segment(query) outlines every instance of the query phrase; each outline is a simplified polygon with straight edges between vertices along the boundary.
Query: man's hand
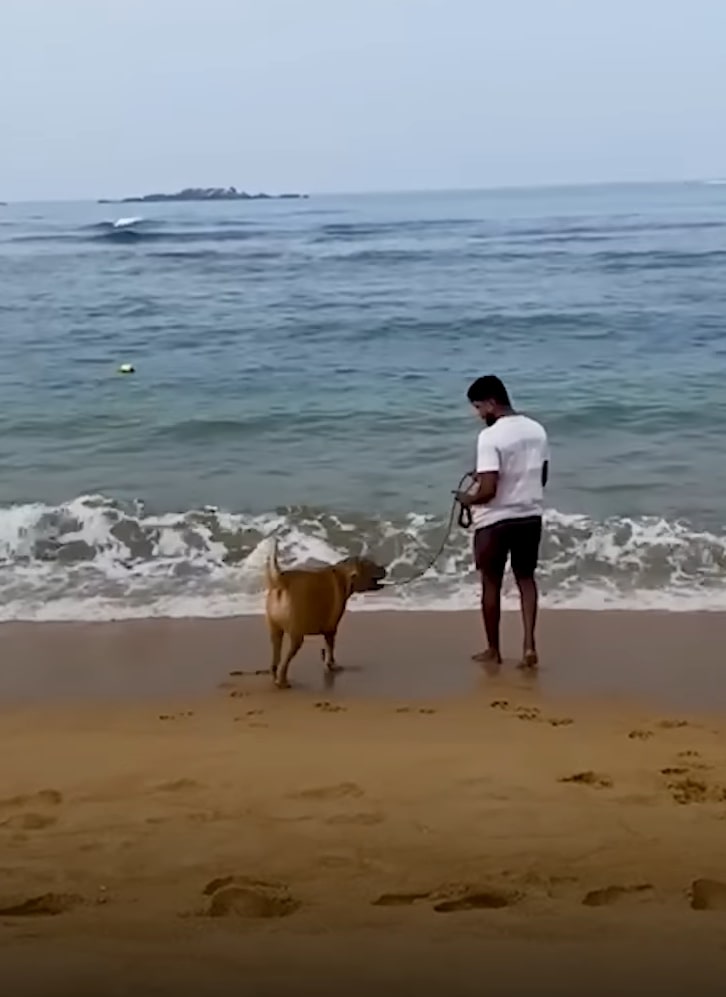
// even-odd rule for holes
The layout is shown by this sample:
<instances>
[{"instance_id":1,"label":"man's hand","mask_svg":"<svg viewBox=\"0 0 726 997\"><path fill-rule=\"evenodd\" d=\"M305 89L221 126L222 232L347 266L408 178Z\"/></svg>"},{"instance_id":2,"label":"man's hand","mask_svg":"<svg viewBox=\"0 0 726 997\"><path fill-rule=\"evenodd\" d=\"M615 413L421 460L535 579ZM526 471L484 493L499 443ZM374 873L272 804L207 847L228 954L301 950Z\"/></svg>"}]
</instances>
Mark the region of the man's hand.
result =
<instances>
[{"instance_id":1,"label":"man's hand","mask_svg":"<svg viewBox=\"0 0 726 997\"><path fill-rule=\"evenodd\" d=\"M458 503L462 506L467 508L471 506L473 496L469 492L461 491L456 491L452 494L454 494Z\"/></svg>"}]
</instances>

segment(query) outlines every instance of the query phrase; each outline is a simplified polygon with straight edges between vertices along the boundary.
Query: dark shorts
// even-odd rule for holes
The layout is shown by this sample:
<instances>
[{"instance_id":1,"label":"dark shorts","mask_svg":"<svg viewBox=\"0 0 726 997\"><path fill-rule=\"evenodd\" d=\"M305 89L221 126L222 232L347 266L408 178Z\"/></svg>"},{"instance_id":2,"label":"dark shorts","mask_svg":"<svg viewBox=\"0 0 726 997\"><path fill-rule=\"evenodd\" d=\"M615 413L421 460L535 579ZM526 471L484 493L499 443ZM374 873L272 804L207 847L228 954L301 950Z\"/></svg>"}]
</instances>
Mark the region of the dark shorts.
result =
<instances>
[{"instance_id":1,"label":"dark shorts","mask_svg":"<svg viewBox=\"0 0 726 997\"><path fill-rule=\"evenodd\" d=\"M518 519L505 520L477 530L474 535L474 558L476 567L486 578L502 581L508 557L511 557L511 567L516 579L527 579L533 577L537 568L542 530L542 519L538 516Z\"/></svg>"}]
</instances>

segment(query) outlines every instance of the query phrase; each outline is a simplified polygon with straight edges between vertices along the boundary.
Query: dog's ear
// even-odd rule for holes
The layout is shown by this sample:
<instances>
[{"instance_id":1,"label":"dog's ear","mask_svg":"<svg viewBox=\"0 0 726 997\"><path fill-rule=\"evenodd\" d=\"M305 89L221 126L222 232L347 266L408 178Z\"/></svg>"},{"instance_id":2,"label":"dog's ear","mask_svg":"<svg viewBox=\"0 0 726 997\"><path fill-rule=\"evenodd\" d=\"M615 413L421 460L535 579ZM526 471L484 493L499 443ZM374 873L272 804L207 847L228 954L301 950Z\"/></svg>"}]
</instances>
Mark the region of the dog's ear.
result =
<instances>
[{"instance_id":1,"label":"dog's ear","mask_svg":"<svg viewBox=\"0 0 726 997\"><path fill-rule=\"evenodd\" d=\"M352 583L356 581L360 578L364 568L365 561L356 555L352 555L337 563L344 570L346 577L350 579Z\"/></svg>"}]
</instances>

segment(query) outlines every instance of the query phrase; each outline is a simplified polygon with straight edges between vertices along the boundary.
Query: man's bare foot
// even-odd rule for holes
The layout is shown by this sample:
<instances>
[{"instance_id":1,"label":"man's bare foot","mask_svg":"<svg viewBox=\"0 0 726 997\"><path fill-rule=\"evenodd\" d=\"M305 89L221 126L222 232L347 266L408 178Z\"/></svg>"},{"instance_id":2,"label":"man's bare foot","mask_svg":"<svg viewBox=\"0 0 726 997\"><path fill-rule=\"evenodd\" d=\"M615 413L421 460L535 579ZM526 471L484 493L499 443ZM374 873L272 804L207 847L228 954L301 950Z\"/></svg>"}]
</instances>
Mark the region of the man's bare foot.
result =
<instances>
[{"instance_id":1,"label":"man's bare foot","mask_svg":"<svg viewBox=\"0 0 726 997\"><path fill-rule=\"evenodd\" d=\"M538 655L536 651L532 649L524 651L523 655L518 667L525 670L528 669L535 669L538 665Z\"/></svg>"},{"instance_id":2,"label":"man's bare foot","mask_svg":"<svg viewBox=\"0 0 726 997\"><path fill-rule=\"evenodd\" d=\"M488 648L484 651L472 655L472 660L485 666L496 666L501 665L502 661L500 652L493 648Z\"/></svg>"}]
</instances>

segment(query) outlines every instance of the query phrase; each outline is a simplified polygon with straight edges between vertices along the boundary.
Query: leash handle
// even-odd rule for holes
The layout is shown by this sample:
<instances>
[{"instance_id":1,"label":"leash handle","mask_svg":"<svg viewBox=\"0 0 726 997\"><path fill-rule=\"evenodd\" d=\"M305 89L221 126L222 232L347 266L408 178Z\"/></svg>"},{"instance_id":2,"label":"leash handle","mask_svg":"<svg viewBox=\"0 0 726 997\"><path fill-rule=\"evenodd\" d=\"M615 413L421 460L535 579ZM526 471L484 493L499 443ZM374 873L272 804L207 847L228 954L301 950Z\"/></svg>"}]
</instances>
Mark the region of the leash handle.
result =
<instances>
[{"instance_id":1,"label":"leash handle","mask_svg":"<svg viewBox=\"0 0 726 997\"><path fill-rule=\"evenodd\" d=\"M457 522L459 526L464 529L468 529L472 526L473 520L472 512L470 507L459 503L459 509Z\"/></svg>"}]
</instances>

